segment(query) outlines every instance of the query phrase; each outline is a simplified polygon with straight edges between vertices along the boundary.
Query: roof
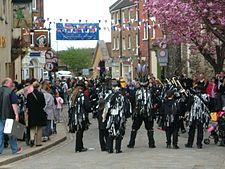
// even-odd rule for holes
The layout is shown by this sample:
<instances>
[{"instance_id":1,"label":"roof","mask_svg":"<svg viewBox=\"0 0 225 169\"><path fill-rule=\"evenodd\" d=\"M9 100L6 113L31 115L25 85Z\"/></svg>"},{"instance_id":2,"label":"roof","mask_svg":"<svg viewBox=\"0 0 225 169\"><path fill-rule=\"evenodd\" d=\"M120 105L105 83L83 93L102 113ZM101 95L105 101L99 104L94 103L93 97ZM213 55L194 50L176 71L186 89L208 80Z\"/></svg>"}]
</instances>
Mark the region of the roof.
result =
<instances>
[{"instance_id":1,"label":"roof","mask_svg":"<svg viewBox=\"0 0 225 169\"><path fill-rule=\"evenodd\" d=\"M111 12L119 9L123 9L122 8L134 5L136 4L132 1L128 0L119 0L117 1L112 5L109 7L109 11Z\"/></svg>"},{"instance_id":2,"label":"roof","mask_svg":"<svg viewBox=\"0 0 225 169\"><path fill-rule=\"evenodd\" d=\"M97 43L97 44L94 55L93 62L93 64L95 59L96 59L97 50L100 50L102 55L102 59L105 60L109 59L110 55L109 56L109 51L111 51L110 47L111 45L111 43L105 43L104 40L99 40Z\"/></svg>"}]
</instances>

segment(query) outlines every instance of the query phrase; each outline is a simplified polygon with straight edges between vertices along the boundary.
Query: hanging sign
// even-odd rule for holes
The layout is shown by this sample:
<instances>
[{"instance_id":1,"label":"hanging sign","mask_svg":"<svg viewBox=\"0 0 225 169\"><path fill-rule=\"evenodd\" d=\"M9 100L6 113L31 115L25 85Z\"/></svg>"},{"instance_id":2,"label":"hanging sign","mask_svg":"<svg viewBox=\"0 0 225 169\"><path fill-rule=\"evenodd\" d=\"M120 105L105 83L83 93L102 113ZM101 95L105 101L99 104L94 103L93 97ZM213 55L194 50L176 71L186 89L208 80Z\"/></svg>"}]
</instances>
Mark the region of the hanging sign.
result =
<instances>
[{"instance_id":1,"label":"hanging sign","mask_svg":"<svg viewBox=\"0 0 225 169\"><path fill-rule=\"evenodd\" d=\"M56 23L56 40L99 40L99 24L97 23Z\"/></svg>"},{"instance_id":2,"label":"hanging sign","mask_svg":"<svg viewBox=\"0 0 225 169\"><path fill-rule=\"evenodd\" d=\"M161 66L167 66L168 62L168 49L159 49L157 52L157 56L158 62L160 65Z\"/></svg>"},{"instance_id":3,"label":"hanging sign","mask_svg":"<svg viewBox=\"0 0 225 169\"><path fill-rule=\"evenodd\" d=\"M48 48L49 43L48 42L48 30L35 30L34 33L34 44L36 48L37 46L39 49L40 51L42 47L43 51L47 46Z\"/></svg>"}]
</instances>

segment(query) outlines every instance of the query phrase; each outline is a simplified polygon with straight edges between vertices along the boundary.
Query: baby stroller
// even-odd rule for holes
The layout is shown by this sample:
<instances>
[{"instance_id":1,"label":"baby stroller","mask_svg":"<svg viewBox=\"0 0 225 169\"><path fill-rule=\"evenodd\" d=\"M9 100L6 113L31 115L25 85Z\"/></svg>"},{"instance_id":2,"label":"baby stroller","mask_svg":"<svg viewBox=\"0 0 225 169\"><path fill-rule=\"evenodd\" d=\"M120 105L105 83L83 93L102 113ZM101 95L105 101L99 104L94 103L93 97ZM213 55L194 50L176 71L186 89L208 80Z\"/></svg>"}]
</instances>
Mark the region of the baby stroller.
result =
<instances>
[{"instance_id":1,"label":"baby stroller","mask_svg":"<svg viewBox=\"0 0 225 169\"><path fill-rule=\"evenodd\" d=\"M210 127L207 130L207 131L209 134L209 136L208 137L204 139L204 143L206 144L210 144L211 141L209 140L213 140L215 144L217 144L219 140L218 129L218 116L217 112L211 112L210 115L211 119L210 123Z\"/></svg>"},{"instance_id":2,"label":"baby stroller","mask_svg":"<svg viewBox=\"0 0 225 169\"><path fill-rule=\"evenodd\" d=\"M224 146L225 144L225 112L224 111L220 111L218 114L218 127L220 142L220 146Z\"/></svg>"}]
</instances>

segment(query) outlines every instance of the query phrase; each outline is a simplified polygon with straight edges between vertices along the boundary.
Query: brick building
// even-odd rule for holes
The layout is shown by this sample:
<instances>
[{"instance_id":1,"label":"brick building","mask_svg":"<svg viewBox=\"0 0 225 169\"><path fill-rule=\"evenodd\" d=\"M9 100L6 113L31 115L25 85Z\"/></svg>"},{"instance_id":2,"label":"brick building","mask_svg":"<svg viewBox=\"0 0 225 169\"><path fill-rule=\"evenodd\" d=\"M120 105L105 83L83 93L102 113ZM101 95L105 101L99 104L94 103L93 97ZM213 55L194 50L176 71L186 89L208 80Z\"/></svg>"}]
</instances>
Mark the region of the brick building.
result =
<instances>
[{"instance_id":1,"label":"brick building","mask_svg":"<svg viewBox=\"0 0 225 169\"><path fill-rule=\"evenodd\" d=\"M112 20L112 59L112 77L116 77L123 76L126 80L133 79L137 77L136 71L137 63L143 61L148 65L149 73L152 73L156 76L158 76L158 67L156 55L156 51L152 44L157 39L162 37L162 33L154 17L151 17L148 11L146 11L145 6L146 0L140 0L138 3L132 2L129 0L119 0L110 7L111 18Z\"/></svg>"}]
</instances>

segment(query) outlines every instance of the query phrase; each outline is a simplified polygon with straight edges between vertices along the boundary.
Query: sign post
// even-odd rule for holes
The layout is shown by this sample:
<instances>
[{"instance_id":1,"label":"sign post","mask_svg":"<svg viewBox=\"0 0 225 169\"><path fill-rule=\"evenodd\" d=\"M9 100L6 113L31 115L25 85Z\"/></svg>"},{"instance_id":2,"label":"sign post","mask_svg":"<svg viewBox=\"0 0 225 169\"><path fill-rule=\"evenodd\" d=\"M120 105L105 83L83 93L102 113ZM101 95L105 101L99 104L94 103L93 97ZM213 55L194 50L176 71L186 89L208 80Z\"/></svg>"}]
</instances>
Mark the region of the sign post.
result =
<instances>
[{"instance_id":1,"label":"sign post","mask_svg":"<svg viewBox=\"0 0 225 169\"><path fill-rule=\"evenodd\" d=\"M50 49L46 51L45 56L45 66L44 64L45 71L46 69L49 73L49 79L52 83L52 72L56 72L58 68L58 58L54 50Z\"/></svg>"},{"instance_id":2,"label":"sign post","mask_svg":"<svg viewBox=\"0 0 225 169\"><path fill-rule=\"evenodd\" d=\"M159 62L160 66L167 66L168 62L168 49L159 49L157 52L158 64Z\"/></svg>"},{"instance_id":3,"label":"sign post","mask_svg":"<svg viewBox=\"0 0 225 169\"><path fill-rule=\"evenodd\" d=\"M57 66L58 62L58 58L55 52L55 50L54 52L51 48L50 50L47 50L45 54L45 68L48 72L49 71L55 72L56 71L58 67Z\"/></svg>"}]
</instances>

